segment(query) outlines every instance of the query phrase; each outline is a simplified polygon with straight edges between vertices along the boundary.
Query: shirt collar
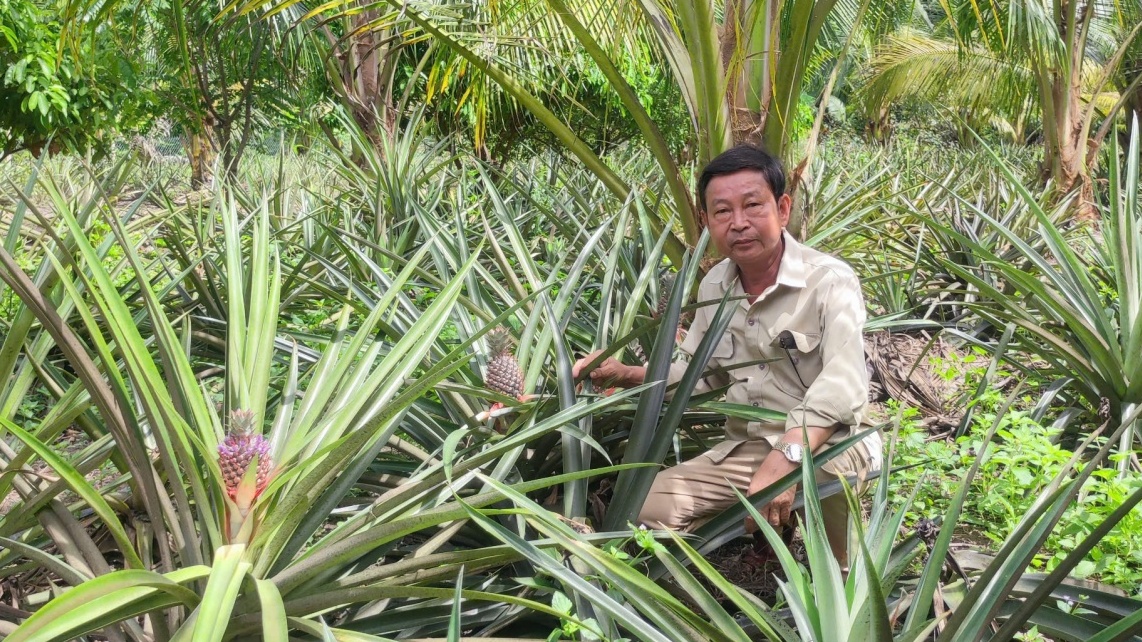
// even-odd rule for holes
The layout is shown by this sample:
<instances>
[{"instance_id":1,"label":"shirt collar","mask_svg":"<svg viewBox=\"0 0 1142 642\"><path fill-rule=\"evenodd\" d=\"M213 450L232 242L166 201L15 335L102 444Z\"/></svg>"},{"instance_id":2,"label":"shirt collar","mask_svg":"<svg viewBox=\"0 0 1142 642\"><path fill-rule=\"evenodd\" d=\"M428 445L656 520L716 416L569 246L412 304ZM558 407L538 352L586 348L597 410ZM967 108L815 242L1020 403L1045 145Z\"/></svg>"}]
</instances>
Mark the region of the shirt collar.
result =
<instances>
[{"instance_id":1,"label":"shirt collar","mask_svg":"<svg viewBox=\"0 0 1142 642\"><path fill-rule=\"evenodd\" d=\"M796 288L806 288L806 270L803 255L804 246L799 243L784 229L782 233L785 244L775 284ZM731 262L733 269L726 269L721 282L726 289L732 287L735 281L739 281L739 271L736 265Z\"/></svg>"}]
</instances>

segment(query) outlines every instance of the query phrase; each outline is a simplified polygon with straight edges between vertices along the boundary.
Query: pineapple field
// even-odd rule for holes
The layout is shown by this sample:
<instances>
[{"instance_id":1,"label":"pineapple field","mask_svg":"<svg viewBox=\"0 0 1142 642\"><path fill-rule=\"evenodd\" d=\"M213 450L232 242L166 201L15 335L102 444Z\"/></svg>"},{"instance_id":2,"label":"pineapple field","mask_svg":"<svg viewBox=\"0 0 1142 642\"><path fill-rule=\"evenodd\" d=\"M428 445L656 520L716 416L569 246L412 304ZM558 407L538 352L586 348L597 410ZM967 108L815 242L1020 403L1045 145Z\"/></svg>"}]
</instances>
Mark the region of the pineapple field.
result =
<instances>
[{"instance_id":1,"label":"pineapple field","mask_svg":"<svg viewBox=\"0 0 1142 642\"><path fill-rule=\"evenodd\" d=\"M665 1L140 3L0 0L0 390L0 638L9 641L437 640L774 641L1110 641L1142 639L1142 404L1142 35L1142 4L1132 3L898 3ZM664 382L698 308L697 285L719 258L698 214L697 174L710 159L741 141L763 145L784 161L794 208L788 231L807 246L845 260L861 280L871 420L884 439L883 465L862 494L848 477L817 483L816 470L860 443L870 426L804 459L797 470L683 534L636 524L656 473L721 443L727 418L784 423L785 414L698 387L715 344L704 341L679 383ZM646 371L645 383L625 388L595 383L574 364L595 351ZM850 504L848 567L831 555L820 502L841 496ZM798 527L779 533L757 511L794 485Z\"/></svg>"}]
</instances>

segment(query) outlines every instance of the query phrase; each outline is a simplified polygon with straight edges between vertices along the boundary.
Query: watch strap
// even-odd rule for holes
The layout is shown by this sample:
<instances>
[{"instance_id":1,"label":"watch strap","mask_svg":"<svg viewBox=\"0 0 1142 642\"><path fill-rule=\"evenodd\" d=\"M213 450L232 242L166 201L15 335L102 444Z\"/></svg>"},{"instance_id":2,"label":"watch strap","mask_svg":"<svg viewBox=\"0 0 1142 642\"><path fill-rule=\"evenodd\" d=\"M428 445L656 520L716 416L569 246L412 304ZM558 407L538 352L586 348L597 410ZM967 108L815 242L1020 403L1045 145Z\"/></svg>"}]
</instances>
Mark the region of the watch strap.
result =
<instances>
[{"instance_id":1,"label":"watch strap","mask_svg":"<svg viewBox=\"0 0 1142 642\"><path fill-rule=\"evenodd\" d=\"M775 445L775 449L781 452L786 459L793 463L800 463L803 456L795 459L791 453L795 444L782 441L778 441ZM803 450L803 446L802 448L798 448L798 450Z\"/></svg>"}]
</instances>

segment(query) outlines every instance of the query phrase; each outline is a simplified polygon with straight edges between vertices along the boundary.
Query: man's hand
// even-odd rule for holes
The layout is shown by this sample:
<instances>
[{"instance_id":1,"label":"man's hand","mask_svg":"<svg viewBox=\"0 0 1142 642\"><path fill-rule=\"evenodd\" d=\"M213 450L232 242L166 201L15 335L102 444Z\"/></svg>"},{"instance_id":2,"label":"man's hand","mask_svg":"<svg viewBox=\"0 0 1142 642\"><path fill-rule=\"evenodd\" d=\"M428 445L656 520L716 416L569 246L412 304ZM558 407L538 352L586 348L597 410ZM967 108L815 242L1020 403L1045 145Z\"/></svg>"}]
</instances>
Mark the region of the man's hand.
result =
<instances>
[{"instance_id":1,"label":"man's hand","mask_svg":"<svg viewBox=\"0 0 1142 642\"><path fill-rule=\"evenodd\" d=\"M751 495L771 485L800 466L801 464L790 462L780 450L773 449L766 457L751 479L747 495ZM792 504L798 487L794 485L776 497L768 504L760 509L759 513L771 526L776 527L790 522ZM837 428L809 427L804 430L797 428L787 431L782 440L788 443L807 445L811 452L818 452ZM758 529L752 518L747 517L745 521L746 532L751 533Z\"/></svg>"},{"instance_id":2,"label":"man's hand","mask_svg":"<svg viewBox=\"0 0 1142 642\"><path fill-rule=\"evenodd\" d=\"M592 383L601 389L615 386L622 387L628 387L642 383L645 376L645 367L627 366L612 357L608 357L592 370L589 373ZM576 361L572 367L572 374L577 380L586 367L604 351L596 350Z\"/></svg>"},{"instance_id":3,"label":"man's hand","mask_svg":"<svg viewBox=\"0 0 1142 642\"><path fill-rule=\"evenodd\" d=\"M752 495L768 487L789 473L798 468L798 464L791 462L778 450L773 450L766 458L751 480L748 490L747 496ZM759 510L761 517L767 521L772 527L777 528L790 522L793 503L798 486L794 485L780 494ZM745 521L745 531L750 534L758 529L752 517L747 517Z\"/></svg>"}]
</instances>

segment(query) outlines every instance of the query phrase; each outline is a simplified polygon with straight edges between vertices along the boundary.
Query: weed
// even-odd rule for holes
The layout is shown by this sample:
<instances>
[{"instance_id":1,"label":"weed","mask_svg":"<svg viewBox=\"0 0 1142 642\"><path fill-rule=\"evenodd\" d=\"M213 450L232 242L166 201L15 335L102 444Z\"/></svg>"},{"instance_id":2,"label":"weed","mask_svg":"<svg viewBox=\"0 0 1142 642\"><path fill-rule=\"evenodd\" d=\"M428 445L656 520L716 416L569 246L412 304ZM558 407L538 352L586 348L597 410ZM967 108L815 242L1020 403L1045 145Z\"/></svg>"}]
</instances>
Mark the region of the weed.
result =
<instances>
[{"instance_id":1,"label":"weed","mask_svg":"<svg viewBox=\"0 0 1142 642\"><path fill-rule=\"evenodd\" d=\"M974 478L960 523L968 528L960 536L976 542L978 533L994 546L1001 544L1073 454L1057 443L1060 432L1035 422L1025 411L1012 410L1001 420L995 442L986 450L981 443L987 428L995 421L994 413L980 412L970 433L957 440L930 440L927 431L917 423L918 413L906 408L897 444L897 465L908 467L894 474L892 484L899 492L889 494L901 502L915 484L921 489L905 522L909 528L920 519L933 519L946 514L949 500L966 472L977 457L983 457L979 474ZM1121 479L1116 470L1108 468L1095 471L1047 541L1042 553L1031 562L1034 571L1049 572L1130 494L1142 485L1142 474L1132 473ZM1077 577L1095 579L1137 593L1142 586L1142 512L1135 510L1110 532L1072 574Z\"/></svg>"}]
</instances>

